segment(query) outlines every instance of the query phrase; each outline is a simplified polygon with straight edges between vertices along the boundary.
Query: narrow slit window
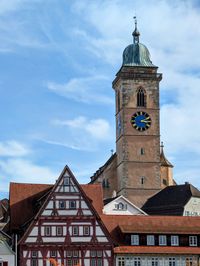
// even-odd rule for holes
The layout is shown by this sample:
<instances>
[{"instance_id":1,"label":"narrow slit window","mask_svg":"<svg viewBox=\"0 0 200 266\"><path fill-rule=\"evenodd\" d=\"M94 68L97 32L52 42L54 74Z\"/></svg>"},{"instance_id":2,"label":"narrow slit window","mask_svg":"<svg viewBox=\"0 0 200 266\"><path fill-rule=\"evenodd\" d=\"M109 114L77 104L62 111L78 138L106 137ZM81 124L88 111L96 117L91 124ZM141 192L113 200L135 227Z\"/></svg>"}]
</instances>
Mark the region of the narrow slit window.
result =
<instances>
[{"instance_id":1,"label":"narrow slit window","mask_svg":"<svg viewBox=\"0 0 200 266\"><path fill-rule=\"evenodd\" d=\"M137 106L140 107L146 107L146 94L144 89L143 88L139 88L137 94Z\"/></svg>"}]
</instances>

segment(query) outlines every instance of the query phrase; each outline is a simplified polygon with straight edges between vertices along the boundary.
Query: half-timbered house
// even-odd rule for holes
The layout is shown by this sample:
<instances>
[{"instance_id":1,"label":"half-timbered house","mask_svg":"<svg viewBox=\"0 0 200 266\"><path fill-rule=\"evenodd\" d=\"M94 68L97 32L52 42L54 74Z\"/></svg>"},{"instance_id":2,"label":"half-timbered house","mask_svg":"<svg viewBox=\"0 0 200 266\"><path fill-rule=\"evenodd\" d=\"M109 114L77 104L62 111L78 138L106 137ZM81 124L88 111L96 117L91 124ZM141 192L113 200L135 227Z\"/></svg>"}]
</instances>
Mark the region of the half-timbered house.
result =
<instances>
[{"instance_id":1,"label":"half-timbered house","mask_svg":"<svg viewBox=\"0 0 200 266\"><path fill-rule=\"evenodd\" d=\"M113 244L110 235L92 204L82 188L77 181L68 167L65 167L63 171L53 187L47 196L40 209L30 224L19 242L19 249L20 253L19 257L20 261L20 266L45 266L52 265L52 261L56 261L60 265L72 266L76 265L89 266L109 266L113 265Z\"/></svg>"}]
</instances>

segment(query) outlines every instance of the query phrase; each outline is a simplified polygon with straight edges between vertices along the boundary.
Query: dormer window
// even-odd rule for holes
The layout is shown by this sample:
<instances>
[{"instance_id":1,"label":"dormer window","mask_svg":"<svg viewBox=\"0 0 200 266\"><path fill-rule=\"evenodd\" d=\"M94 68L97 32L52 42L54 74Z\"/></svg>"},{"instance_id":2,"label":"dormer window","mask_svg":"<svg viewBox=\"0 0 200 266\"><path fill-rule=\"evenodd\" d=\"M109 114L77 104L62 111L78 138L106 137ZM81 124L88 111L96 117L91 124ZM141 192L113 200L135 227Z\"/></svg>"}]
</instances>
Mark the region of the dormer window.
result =
<instances>
[{"instance_id":1,"label":"dormer window","mask_svg":"<svg viewBox=\"0 0 200 266\"><path fill-rule=\"evenodd\" d=\"M167 240L166 235L159 235L159 245L164 245L162 246L167 245Z\"/></svg>"},{"instance_id":2,"label":"dormer window","mask_svg":"<svg viewBox=\"0 0 200 266\"><path fill-rule=\"evenodd\" d=\"M147 245L152 246L156 245L155 244L155 239L154 235L147 235Z\"/></svg>"},{"instance_id":3,"label":"dormer window","mask_svg":"<svg viewBox=\"0 0 200 266\"><path fill-rule=\"evenodd\" d=\"M189 246L197 246L197 236L189 236Z\"/></svg>"},{"instance_id":4,"label":"dormer window","mask_svg":"<svg viewBox=\"0 0 200 266\"><path fill-rule=\"evenodd\" d=\"M171 238L171 246L178 246L179 244L179 237L176 235L172 235Z\"/></svg>"},{"instance_id":5,"label":"dormer window","mask_svg":"<svg viewBox=\"0 0 200 266\"><path fill-rule=\"evenodd\" d=\"M139 245L139 235L131 235L131 245Z\"/></svg>"},{"instance_id":6,"label":"dormer window","mask_svg":"<svg viewBox=\"0 0 200 266\"><path fill-rule=\"evenodd\" d=\"M146 93L144 89L143 88L139 88L137 92L137 107L146 107Z\"/></svg>"}]
</instances>

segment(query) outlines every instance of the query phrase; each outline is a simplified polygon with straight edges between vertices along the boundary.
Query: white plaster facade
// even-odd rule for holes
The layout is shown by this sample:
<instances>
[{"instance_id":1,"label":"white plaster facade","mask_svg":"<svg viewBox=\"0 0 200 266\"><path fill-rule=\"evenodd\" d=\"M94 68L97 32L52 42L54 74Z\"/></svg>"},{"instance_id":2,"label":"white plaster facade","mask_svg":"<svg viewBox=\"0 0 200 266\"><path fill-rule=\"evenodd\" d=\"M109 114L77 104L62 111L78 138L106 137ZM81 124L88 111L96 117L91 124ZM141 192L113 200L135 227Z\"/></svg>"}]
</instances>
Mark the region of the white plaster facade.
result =
<instances>
[{"instance_id":1,"label":"white plaster facade","mask_svg":"<svg viewBox=\"0 0 200 266\"><path fill-rule=\"evenodd\" d=\"M200 198L195 197L191 197L189 201L187 203L184 208L183 216L200 216Z\"/></svg>"},{"instance_id":2,"label":"white plaster facade","mask_svg":"<svg viewBox=\"0 0 200 266\"><path fill-rule=\"evenodd\" d=\"M136 206L127 199L122 195L118 197L113 199L114 200L105 205L103 209L103 213L107 215L148 215L138 207Z\"/></svg>"},{"instance_id":3,"label":"white plaster facade","mask_svg":"<svg viewBox=\"0 0 200 266\"><path fill-rule=\"evenodd\" d=\"M15 266L15 254L9 246L6 241L1 241L0 244L0 262L4 262L4 263L7 262L7 265L10 266ZM3 263L1 264L3 265Z\"/></svg>"}]
</instances>

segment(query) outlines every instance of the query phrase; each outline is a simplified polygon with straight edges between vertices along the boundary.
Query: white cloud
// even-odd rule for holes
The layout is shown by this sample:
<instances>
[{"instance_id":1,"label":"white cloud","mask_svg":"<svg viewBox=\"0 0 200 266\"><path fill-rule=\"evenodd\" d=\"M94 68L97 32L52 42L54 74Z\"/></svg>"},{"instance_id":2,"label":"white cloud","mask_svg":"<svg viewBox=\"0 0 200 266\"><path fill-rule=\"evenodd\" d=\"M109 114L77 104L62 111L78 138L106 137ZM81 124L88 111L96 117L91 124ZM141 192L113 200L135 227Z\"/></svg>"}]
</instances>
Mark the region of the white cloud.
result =
<instances>
[{"instance_id":1,"label":"white cloud","mask_svg":"<svg viewBox=\"0 0 200 266\"><path fill-rule=\"evenodd\" d=\"M58 173L57 173L53 171L48 167L42 166L35 164L27 159L28 160L22 159L9 159L8 160L4 160L4 161L0 160L0 175L2 180L1 183L1 191L8 191L8 181L6 177L9 176L9 180L11 181L25 183L54 183L57 177L58 177Z\"/></svg>"},{"instance_id":2,"label":"white cloud","mask_svg":"<svg viewBox=\"0 0 200 266\"><path fill-rule=\"evenodd\" d=\"M91 137L100 141L110 140L108 139L110 139L112 135L110 134L112 133L111 128L108 122L104 119L93 119L89 120L88 118L81 116L71 120L55 120L52 122L56 125L66 126L72 129L79 129L80 135L82 134L82 131L84 131L87 133L89 139Z\"/></svg>"},{"instance_id":3,"label":"white cloud","mask_svg":"<svg viewBox=\"0 0 200 266\"><path fill-rule=\"evenodd\" d=\"M108 82L108 78L104 76L92 76L94 77L78 78L74 78L70 80L66 83L64 84L60 84L52 82L48 82L47 85L48 89L56 93L69 99L72 99L79 102L90 103L94 103L113 104L113 99L112 99L107 96L103 94L103 85L104 83L105 87ZM102 93L101 91L102 88Z\"/></svg>"},{"instance_id":4,"label":"white cloud","mask_svg":"<svg viewBox=\"0 0 200 266\"><path fill-rule=\"evenodd\" d=\"M18 142L14 140L9 140L11 141L0 142L0 157L19 157L27 155L30 153L30 149L23 144Z\"/></svg>"}]
</instances>

